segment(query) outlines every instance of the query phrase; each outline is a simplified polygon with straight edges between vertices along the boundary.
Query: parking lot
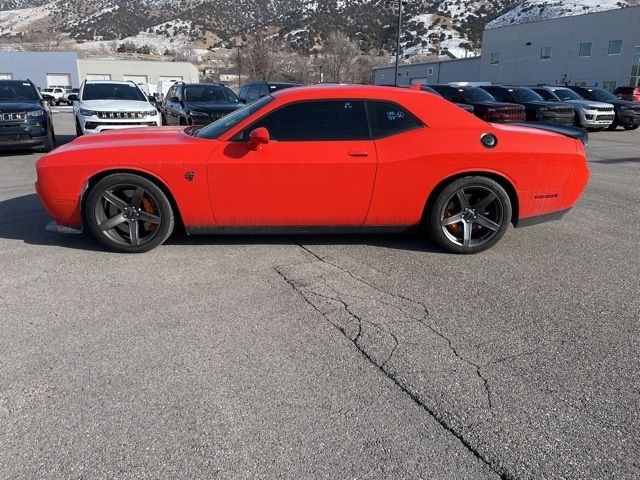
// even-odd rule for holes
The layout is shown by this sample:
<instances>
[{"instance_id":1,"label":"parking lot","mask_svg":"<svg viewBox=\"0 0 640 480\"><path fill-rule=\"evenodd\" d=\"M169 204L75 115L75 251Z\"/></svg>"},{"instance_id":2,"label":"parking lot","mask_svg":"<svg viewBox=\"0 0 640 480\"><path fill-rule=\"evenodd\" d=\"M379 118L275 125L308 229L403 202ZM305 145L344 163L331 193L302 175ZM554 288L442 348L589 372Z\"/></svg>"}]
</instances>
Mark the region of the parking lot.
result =
<instances>
[{"instance_id":1,"label":"parking lot","mask_svg":"<svg viewBox=\"0 0 640 480\"><path fill-rule=\"evenodd\" d=\"M587 148L592 179L581 201L562 221L510 231L495 248L475 256L447 255L420 235L228 237L175 235L163 246L140 256L105 251L90 235L63 235L44 231L49 219L34 193L36 152L9 152L0 155L0 478L154 478L430 479L441 478L637 478L640 474L640 254L640 132L619 130L592 133ZM60 143L74 138L72 115L66 110L53 116Z\"/></svg>"}]
</instances>

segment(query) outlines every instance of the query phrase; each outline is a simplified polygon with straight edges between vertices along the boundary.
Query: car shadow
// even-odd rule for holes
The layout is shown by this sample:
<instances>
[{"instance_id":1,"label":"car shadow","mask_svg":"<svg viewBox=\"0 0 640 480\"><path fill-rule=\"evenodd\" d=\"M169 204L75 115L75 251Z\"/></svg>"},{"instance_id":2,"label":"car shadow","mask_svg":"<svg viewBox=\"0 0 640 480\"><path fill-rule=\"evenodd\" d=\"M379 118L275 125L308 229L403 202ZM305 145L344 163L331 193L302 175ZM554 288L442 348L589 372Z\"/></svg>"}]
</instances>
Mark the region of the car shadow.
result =
<instances>
[{"instance_id":1,"label":"car shadow","mask_svg":"<svg viewBox=\"0 0 640 480\"><path fill-rule=\"evenodd\" d=\"M195 245L283 245L336 246L365 245L389 249L433 253L445 253L420 233L392 234L363 234L335 235L331 234L283 235L188 235L182 230L175 232L166 243L170 245L182 246ZM16 240L20 240L32 245L55 246L74 249L102 252L108 251L87 232L80 234L64 234L46 231L45 227L52 220L42 206L35 193L0 201L0 238Z\"/></svg>"},{"instance_id":2,"label":"car shadow","mask_svg":"<svg viewBox=\"0 0 640 480\"><path fill-rule=\"evenodd\" d=\"M640 163L640 157L629 157L627 158L606 159L598 160L592 160L588 163L609 164L632 163Z\"/></svg>"}]
</instances>

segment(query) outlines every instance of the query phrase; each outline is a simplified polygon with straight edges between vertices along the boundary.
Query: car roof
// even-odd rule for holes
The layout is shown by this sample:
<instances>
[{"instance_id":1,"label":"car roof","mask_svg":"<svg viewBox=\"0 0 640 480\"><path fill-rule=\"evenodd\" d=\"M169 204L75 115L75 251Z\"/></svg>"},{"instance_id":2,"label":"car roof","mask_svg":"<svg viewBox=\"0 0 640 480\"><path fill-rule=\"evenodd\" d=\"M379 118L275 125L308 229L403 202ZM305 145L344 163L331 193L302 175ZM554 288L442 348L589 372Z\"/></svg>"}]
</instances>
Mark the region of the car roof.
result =
<instances>
[{"instance_id":1,"label":"car roof","mask_svg":"<svg viewBox=\"0 0 640 480\"><path fill-rule=\"evenodd\" d=\"M88 84L110 84L131 85L136 85L135 82L131 81L126 81L104 80L86 80L85 83Z\"/></svg>"}]
</instances>

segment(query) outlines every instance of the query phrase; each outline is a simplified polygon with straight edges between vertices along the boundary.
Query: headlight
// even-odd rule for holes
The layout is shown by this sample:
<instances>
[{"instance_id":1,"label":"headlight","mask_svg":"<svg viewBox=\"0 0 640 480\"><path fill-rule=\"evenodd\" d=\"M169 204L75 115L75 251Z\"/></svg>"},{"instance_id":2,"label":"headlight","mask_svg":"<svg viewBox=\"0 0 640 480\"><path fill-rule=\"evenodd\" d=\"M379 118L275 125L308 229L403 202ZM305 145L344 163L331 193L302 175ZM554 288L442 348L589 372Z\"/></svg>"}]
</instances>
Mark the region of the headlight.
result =
<instances>
[{"instance_id":1,"label":"headlight","mask_svg":"<svg viewBox=\"0 0 640 480\"><path fill-rule=\"evenodd\" d=\"M209 118L209 114L205 112L197 111L195 111L193 110L188 113L192 116L204 117Z\"/></svg>"},{"instance_id":2,"label":"headlight","mask_svg":"<svg viewBox=\"0 0 640 480\"><path fill-rule=\"evenodd\" d=\"M618 108L622 111L623 110L629 110L630 108L626 106L621 106Z\"/></svg>"},{"instance_id":3,"label":"headlight","mask_svg":"<svg viewBox=\"0 0 640 480\"><path fill-rule=\"evenodd\" d=\"M591 110L597 110L598 107L594 106L587 106L583 108L586 108L584 109Z\"/></svg>"},{"instance_id":4,"label":"headlight","mask_svg":"<svg viewBox=\"0 0 640 480\"><path fill-rule=\"evenodd\" d=\"M26 112L26 116L29 118L40 117L44 116L45 114L44 110L36 110L34 111Z\"/></svg>"},{"instance_id":5,"label":"headlight","mask_svg":"<svg viewBox=\"0 0 640 480\"><path fill-rule=\"evenodd\" d=\"M148 111L144 113L149 116L154 116L158 114L157 110L151 110L153 111Z\"/></svg>"},{"instance_id":6,"label":"headlight","mask_svg":"<svg viewBox=\"0 0 640 480\"><path fill-rule=\"evenodd\" d=\"M494 108L488 108L487 111L490 112L495 112L498 111Z\"/></svg>"},{"instance_id":7,"label":"headlight","mask_svg":"<svg viewBox=\"0 0 640 480\"><path fill-rule=\"evenodd\" d=\"M96 115L96 113L97 112L88 110L82 109L79 110L80 115L84 116L89 117Z\"/></svg>"},{"instance_id":8,"label":"headlight","mask_svg":"<svg viewBox=\"0 0 640 480\"><path fill-rule=\"evenodd\" d=\"M547 107L542 107L538 109L540 110L538 111L545 112L549 110Z\"/></svg>"}]
</instances>

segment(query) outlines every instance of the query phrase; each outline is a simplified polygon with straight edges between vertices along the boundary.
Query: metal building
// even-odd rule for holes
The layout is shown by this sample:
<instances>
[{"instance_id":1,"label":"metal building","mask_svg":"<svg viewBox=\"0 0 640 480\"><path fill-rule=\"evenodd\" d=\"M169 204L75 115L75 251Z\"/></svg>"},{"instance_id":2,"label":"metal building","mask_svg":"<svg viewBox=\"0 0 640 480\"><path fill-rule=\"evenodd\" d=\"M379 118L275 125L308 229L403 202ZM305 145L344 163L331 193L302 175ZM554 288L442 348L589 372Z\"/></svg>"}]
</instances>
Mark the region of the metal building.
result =
<instances>
[{"instance_id":1,"label":"metal building","mask_svg":"<svg viewBox=\"0 0 640 480\"><path fill-rule=\"evenodd\" d=\"M482 53L479 58L400 66L397 83L404 85L417 82L429 84L466 81L502 84L536 84L540 83L602 86L611 90L618 86L629 85L640 85L640 6L486 29L483 34ZM374 69L373 78L375 84L394 83L395 72L393 67ZM424 75L424 71L429 68L443 72L439 78L435 75Z\"/></svg>"},{"instance_id":2,"label":"metal building","mask_svg":"<svg viewBox=\"0 0 640 480\"><path fill-rule=\"evenodd\" d=\"M39 87L44 88L51 86L79 86L78 67L78 62L76 54L71 52L0 52L0 79L31 80Z\"/></svg>"},{"instance_id":3,"label":"metal building","mask_svg":"<svg viewBox=\"0 0 640 480\"><path fill-rule=\"evenodd\" d=\"M76 53L70 52L0 52L0 79L32 80L38 87L62 86L77 87L85 80L132 80L138 83L150 83L154 84L162 80L184 81L197 83L199 79L199 73L195 65L187 62L179 62L124 60L111 59L107 60L91 59L78 59Z\"/></svg>"}]
</instances>

